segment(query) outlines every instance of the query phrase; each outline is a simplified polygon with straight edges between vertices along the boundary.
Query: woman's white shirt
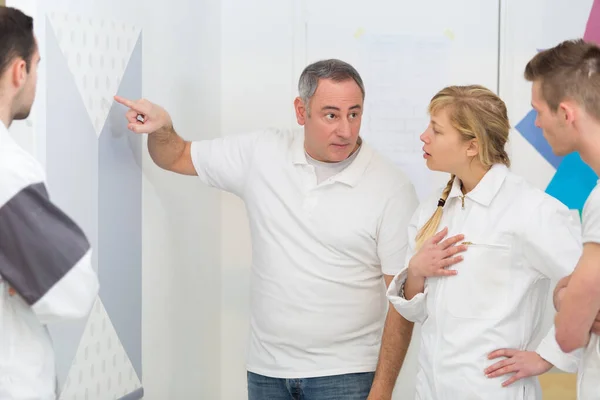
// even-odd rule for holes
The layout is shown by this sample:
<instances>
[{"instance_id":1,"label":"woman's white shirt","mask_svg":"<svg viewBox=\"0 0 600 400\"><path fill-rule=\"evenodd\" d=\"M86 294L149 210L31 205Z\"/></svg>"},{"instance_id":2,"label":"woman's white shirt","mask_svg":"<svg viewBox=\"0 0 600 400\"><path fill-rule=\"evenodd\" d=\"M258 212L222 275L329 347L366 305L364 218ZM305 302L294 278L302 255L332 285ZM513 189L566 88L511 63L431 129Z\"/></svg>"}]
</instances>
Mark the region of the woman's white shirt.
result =
<instances>
[{"instance_id":1,"label":"woman's white shirt","mask_svg":"<svg viewBox=\"0 0 600 400\"><path fill-rule=\"evenodd\" d=\"M494 165L474 189L463 197L458 178L454 183L444 208L439 230L448 226L448 237L462 233L469 245L463 261L449 268L458 270L457 276L426 279L424 292L408 300L399 296L400 288L407 275L406 268L397 275L388 290L388 297L398 312L409 320L422 323L416 399L440 400L471 399L504 400L542 398L536 377L523 379L504 389L501 385L510 375L490 379L485 376L484 369L502 359L488 360L487 355L496 349L507 348L535 351L558 368L572 373L577 370L580 353L563 354L556 342L553 327L536 348L530 346L540 331L551 283L572 272L581 254L581 228L564 205L511 172L503 165ZM418 207L409 226L410 246L405 266L415 252L415 235L435 211L441 190Z\"/></svg>"}]
</instances>

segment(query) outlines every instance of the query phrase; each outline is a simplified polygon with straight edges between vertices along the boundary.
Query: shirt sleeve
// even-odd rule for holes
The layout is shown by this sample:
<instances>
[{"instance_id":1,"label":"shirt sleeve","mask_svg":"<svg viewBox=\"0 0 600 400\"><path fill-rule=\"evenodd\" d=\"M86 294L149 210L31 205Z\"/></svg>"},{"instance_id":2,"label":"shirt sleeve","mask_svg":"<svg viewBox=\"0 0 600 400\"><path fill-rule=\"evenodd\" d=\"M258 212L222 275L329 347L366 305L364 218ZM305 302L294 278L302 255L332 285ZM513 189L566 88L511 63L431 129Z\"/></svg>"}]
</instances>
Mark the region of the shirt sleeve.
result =
<instances>
[{"instance_id":1,"label":"shirt sleeve","mask_svg":"<svg viewBox=\"0 0 600 400\"><path fill-rule=\"evenodd\" d=\"M402 265L401 271L395 276L387 291L387 298L397 311L400 314L409 321L422 323L426 320L427 316L426 302L428 289L427 280L425 284L424 292L416 294L412 299L408 300L401 294L401 287L405 282L407 278L408 268L408 264L415 252L415 240L418 229L419 215L419 208L411 218L407 230L407 249L405 253L405 259Z\"/></svg>"},{"instance_id":2,"label":"shirt sleeve","mask_svg":"<svg viewBox=\"0 0 600 400\"><path fill-rule=\"evenodd\" d=\"M553 281L557 281L573 272L582 252L581 233L579 222L574 219L572 214L562 203L552 198L547 198L533 211L527 227L527 231L523 243L524 256L535 269L543 276ZM582 352L563 353L556 341L554 326L553 324L539 345L536 351L540 356L560 369L567 372L576 372Z\"/></svg>"},{"instance_id":3,"label":"shirt sleeve","mask_svg":"<svg viewBox=\"0 0 600 400\"><path fill-rule=\"evenodd\" d=\"M410 240L410 234L407 230L410 220L418 205L418 199L414 188L411 183L406 183L393 193L386 205L379 225L377 237L377 251L381 264L383 274L390 275L396 275L399 271L403 269Z\"/></svg>"},{"instance_id":4,"label":"shirt sleeve","mask_svg":"<svg viewBox=\"0 0 600 400\"><path fill-rule=\"evenodd\" d=\"M202 182L210 186L230 192L239 196L243 195L246 180L252 164L257 145L265 134L263 131L244 134L236 134L210 140L196 141L191 143L191 158L196 171Z\"/></svg>"},{"instance_id":5,"label":"shirt sleeve","mask_svg":"<svg viewBox=\"0 0 600 400\"><path fill-rule=\"evenodd\" d=\"M561 203L555 199L547 197L542 202L532 213L528 223L522 244L524 256L535 269L542 275L556 282L563 277L572 273L582 253L581 229L578 221L574 219L571 212Z\"/></svg>"},{"instance_id":6,"label":"shirt sleeve","mask_svg":"<svg viewBox=\"0 0 600 400\"><path fill-rule=\"evenodd\" d=\"M23 299L32 309L43 324L59 319L79 318L88 314L96 298L99 287L97 277L92 268L90 244L82 230L63 212L50 201L45 186L42 182L24 185L9 195L2 194L3 201L0 205L0 275ZM7 187L3 185L4 193Z\"/></svg>"},{"instance_id":7,"label":"shirt sleeve","mask_svg":"<svg viewBox=\"0 0 600 400\"><path fill-rule=\"evenodd\" d=\"M589 196L585 204L583 211L583 235L582 239L583 243L600 243L600 187L596 186Z\"/></svg>"},{"instance_id":8,"label":"shirt sleeve","mask_svg":"<svg viewBox=\"0 0 600 400\"><path fill-rule=\"evenodd\" d=\"M573 373L577 372L581 358L583 354L583 349L578 349L570 353L564 353L560 348L555 338L556 335L554 325L552 325L549 331L537 347L536 352L544 359L563 371Z\"/></svg>"}]
</instances>

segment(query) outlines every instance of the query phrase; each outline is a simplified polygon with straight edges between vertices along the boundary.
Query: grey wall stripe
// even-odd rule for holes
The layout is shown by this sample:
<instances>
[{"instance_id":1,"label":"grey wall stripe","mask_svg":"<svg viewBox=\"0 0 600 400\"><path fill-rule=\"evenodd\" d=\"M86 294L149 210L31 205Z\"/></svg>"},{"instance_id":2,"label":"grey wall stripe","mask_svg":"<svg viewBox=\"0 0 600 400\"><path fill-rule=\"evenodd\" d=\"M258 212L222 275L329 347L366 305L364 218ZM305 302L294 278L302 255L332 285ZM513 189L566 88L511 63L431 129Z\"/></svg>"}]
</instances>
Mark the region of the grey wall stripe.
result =
<instances>
[{"instance_id":1,"label":"grey wall stripe","mask_svg":"<svg viewBox=\"0 0 600 400\"><path fill-rule=\"evenodd\" d=\"M129 394L122 397L118 400L137 400L142 399L144 395L144 391L143 387L142 387Z\"/></svg>"},{"instance_id":2,"label":"grey wall stripe","mask_svg":"<svg viewBox=\"0 0 600 400\"><path fill-rule=\"evenodd\" d=\"M37 183L23 189L0 208L0 274L25 300L28 304L33 305L77 263L91 247L82 230L64 213L50 201L44 183Z\"/></svg>"}]
</instances>

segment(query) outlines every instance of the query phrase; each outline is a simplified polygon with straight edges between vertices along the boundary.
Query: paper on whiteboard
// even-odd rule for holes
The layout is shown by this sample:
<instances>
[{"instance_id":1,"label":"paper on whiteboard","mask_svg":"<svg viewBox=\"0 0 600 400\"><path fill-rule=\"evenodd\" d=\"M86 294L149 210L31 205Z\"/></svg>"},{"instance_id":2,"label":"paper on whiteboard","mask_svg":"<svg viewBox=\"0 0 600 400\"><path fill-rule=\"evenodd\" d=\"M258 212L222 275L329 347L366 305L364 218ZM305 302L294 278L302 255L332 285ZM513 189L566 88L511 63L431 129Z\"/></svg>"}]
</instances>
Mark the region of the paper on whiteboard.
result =
<instances>
[{"instance_id":1,"label":"paper on whiteboard","mask_svg":"<svg viewBox=\"0 0 600 400\"><path fill-rule=\"evenodd\" d=\"M448 177L446 174L433 173L428 170L422 157L422 144L419 137L426 128L429 122L427 107L432 96L448 84L448 73L445 67L449 58L450 42L447 37L423 37L403 35L365 35L360 42L360 69L366 88L365 111L361 133L365 140L399 166L409 177L415 186L419 199L429 195L431 191L445 184Z\"/></svg>"}]
</instances>

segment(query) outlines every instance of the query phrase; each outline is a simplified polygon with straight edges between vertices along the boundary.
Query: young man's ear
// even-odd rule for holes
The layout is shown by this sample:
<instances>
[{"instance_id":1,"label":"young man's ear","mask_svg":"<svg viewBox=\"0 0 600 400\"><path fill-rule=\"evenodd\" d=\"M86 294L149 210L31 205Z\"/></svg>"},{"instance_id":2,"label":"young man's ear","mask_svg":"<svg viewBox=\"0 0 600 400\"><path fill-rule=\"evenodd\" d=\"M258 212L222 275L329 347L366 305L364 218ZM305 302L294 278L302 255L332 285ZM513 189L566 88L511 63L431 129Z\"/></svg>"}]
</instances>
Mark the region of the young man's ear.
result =
<instances>
[{"instance_id":1,"label":"young man's ear","mask_svg":"<svg viewBox=\"0 0 600 400\"><path fill-rule=\"evenodd\" d=\"M576 111L574 105L569 102L561 102L558 107L558 111L560 116L562 120L568 124L572 124L573 123L575 119L575 115Z\"/></svg>"},{"instance_id":2,"label":"young man's ear","mask_svg":"<svg viewBox=\"0 0 600 400\"><path fill-rule=\"evenodd\" d=\"M294 104L295 111L298 124L302 126L306 123L306 119L308 118L308 110L304 103L304 102L300 97L296 97Z\"/></svg>"},{"instance_id":3,"label":"young man's ear","mask_svg":"<svg viewBox=\"0 0 600 400\"><path fill-rule=\"evenodd\" d=\"M17 58L10 62L8 69L8 73L10 74L13 85L17 88L21 87L26 83L28 73L27 69L27 65L25 61L21 58Z\"/></svg>"}]
</instances>

